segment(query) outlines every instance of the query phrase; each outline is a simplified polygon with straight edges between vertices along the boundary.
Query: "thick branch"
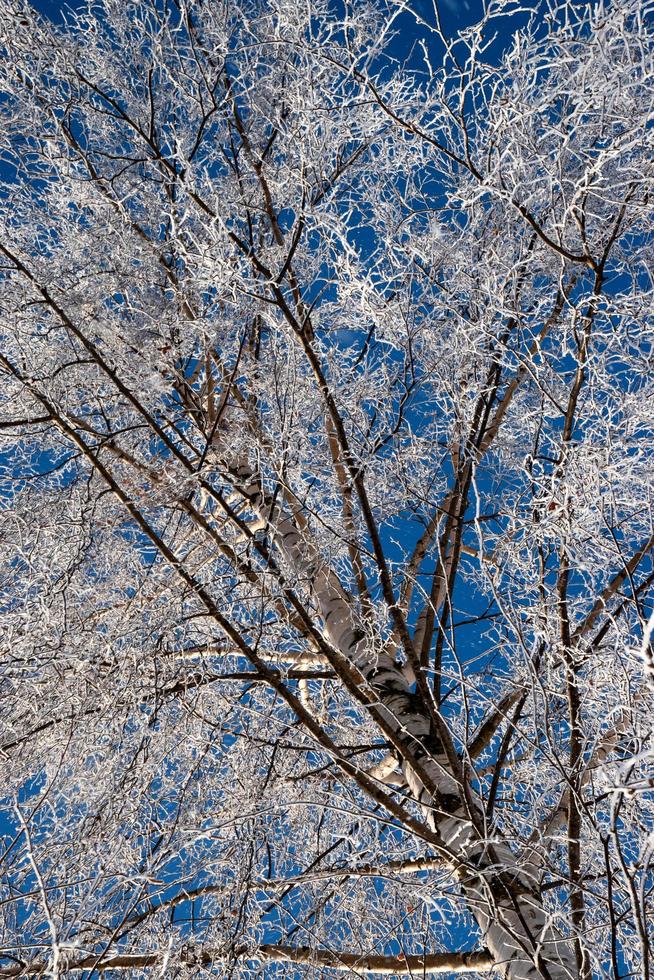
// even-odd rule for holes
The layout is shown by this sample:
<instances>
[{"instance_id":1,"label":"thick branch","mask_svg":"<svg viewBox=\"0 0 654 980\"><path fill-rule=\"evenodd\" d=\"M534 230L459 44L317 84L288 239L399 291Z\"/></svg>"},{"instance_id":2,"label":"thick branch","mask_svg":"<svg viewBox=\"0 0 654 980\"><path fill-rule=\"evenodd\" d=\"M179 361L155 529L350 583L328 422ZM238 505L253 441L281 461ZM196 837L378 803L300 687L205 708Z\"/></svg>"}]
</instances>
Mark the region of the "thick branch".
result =
<instances>
[{"instance_id":1,"label":"thick branch","mask_svg":"<svg viewBox=\"0 0 654 980\"><path fill-rule=\"evenodd\" d=\"M290 962L325 967L336 970L387 975L419 976L452 973L459 974L493 970L493 959L487 950L391 956L362 954L311 949L306 947L291 947L267 944L250 951L243 947L234 951L237 958L269 963ZM60 957L58 964L68 972L144 969L161 967L167 957L164 951L110 955L89 955L72 958ZM183 965L205 967L231 958L229 953L221 949L207 948L187 948L177 958ZM0 968L0 978L28 977L41 975L49 969L48 962L43 959Z\"/></svg>"}]
</instances>

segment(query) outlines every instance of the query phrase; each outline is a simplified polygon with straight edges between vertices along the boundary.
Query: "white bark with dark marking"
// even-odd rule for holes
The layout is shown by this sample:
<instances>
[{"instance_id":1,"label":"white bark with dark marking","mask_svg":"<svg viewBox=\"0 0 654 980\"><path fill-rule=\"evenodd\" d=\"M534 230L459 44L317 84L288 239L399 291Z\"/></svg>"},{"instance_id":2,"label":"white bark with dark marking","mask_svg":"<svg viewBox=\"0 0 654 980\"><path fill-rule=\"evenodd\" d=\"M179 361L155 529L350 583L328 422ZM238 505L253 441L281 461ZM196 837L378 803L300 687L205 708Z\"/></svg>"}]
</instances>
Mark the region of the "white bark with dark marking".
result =
<instances>
[{"instance_id":1,"label":"white bark with dark marking","mask_svg":"<svg viewBox=\"0 0 654 980\"><path fill-rule=\"evenodd\" d=\"M506 843L482 840L478 828L483 826L482 814L469 791L468 807L473 806L472 820L463 804L463 793L452 774L449 761L432 730L431 723L400 666L385 650L371 652L369 642L358 625L352 601L333 572L298 528L296 521L276 503L266 500L249 467L241 464L239 472L243 493L260 520L265 517L274 545L299 580L312 582L311 593L322 621L324 634L330 645L357 668L378 696L387 724L408 747L438 790L433 796L408 762L402 762L402 772L413 797L423 805L426 822L453 856L454 870L499 975L508 980L574 980L579 976L572 943L565 941L550 922L539 892L537 867L518 866L518 860Z\"/></svg>"}]
</instances>

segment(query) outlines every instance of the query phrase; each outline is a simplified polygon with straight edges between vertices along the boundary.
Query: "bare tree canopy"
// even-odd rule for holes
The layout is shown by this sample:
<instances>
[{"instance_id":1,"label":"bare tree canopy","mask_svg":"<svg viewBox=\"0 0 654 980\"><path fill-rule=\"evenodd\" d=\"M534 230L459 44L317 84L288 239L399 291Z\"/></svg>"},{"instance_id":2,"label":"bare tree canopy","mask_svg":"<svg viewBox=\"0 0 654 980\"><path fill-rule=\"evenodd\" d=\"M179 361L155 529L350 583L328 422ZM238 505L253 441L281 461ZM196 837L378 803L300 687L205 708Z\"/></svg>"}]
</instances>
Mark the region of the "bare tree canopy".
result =
<instances>
[{"instance_id":1,"label":"bare tree canopy","mask_svg":"<svg viewBox=\"0 0 654 980\"><path fill-rule=\"evenodd\" d=\"M514 980L650 979L654 928L654 371L654 5L648 0L527 5L489 0L477 24L454 32L431 3L406 0L97 0L53 23L22 0L4 0L0 9L0 221L1 702L0 977L289 978L491 976Z\"/></svg>"}]
</instances>

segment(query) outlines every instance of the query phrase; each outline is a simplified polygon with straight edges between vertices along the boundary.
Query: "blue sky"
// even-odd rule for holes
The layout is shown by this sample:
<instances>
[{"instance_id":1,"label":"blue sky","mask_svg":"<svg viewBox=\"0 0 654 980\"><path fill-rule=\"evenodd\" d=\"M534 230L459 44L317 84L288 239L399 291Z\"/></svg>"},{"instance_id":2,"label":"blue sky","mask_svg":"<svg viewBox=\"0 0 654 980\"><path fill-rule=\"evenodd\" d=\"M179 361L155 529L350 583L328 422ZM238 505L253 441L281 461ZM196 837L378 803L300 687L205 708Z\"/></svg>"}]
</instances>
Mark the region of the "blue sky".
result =
<instances>
[{"instance_id":1,"label":"blue sky","mask_svg":"<svg viewBox=\"0 0 654 980\"><path fill-rule=\"evenodd\" d=\"M439 8L444 28L449 32L473 23L480 15L482 10L481 0L440 0ZM88 0L31 0L31 6L54 20L61 20L66 9L83 10L88 4ZM412 30L413 18L406 17L398 22L402 35L397 44L399 55L404 46L410 47L415 39L415 27ZM433 23L433 0L414 0L412 6L420 16Z\"/></svg>"}]
</instances>

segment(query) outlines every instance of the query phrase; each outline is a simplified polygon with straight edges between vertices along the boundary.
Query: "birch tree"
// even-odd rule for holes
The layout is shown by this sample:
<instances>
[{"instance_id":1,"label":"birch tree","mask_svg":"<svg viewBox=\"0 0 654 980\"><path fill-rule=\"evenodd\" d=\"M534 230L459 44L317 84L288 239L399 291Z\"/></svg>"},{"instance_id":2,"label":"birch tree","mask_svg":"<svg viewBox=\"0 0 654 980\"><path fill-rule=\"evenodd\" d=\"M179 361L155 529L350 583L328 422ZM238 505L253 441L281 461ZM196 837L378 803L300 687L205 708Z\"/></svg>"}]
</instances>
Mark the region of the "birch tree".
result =
<instances>
[{"instance_id":1,"label":"birch tree","mask_svg":"<svg viewBox=\"0 0 654 980\"><path fill-rule=\"evenodd\" d=\"M453 34L427 4L270 0L99 0L54 25L21 0L0 7L3 207L0 236L2 543L2 817L0 977L280 977L488 975L514 980L651 977L654 827L653 480L653 12L650 0L528 6L489 0L478 23Z\"/></svg>"}]
</instances>

